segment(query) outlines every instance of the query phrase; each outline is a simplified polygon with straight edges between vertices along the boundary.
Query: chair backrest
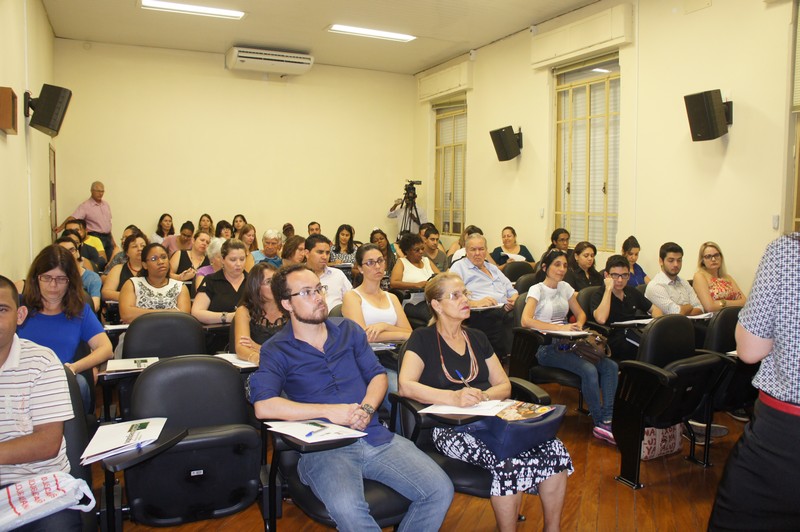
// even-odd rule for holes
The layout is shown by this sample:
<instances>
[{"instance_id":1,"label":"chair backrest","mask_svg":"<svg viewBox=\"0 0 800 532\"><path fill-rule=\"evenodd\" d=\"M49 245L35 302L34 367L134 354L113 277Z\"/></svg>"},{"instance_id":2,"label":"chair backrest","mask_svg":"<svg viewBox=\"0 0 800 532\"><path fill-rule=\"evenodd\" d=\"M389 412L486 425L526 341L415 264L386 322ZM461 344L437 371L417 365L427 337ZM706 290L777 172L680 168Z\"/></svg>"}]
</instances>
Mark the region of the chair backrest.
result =
<instances>
[{"instance_id":1,"label":"chair backrest","mask_svg":"<svg viewBox=\"0 0 800 532\"><path fill-rule=\"evenodd\" d=\"M643 283L636 286L636 289L643 295L645 295L647 285Z\"/></svg>"},{"instance_id":2,"label":"chair backrest","mask_svg":"<svg viewBox=\"0 0 800 532\"><path fill-rule=\"evenodd\" d=\"M660 426L671 425L690 418L705 399L716 391L722 375L728 364L733 364L733 362L724 360L721 356L714 354L702 354L678 360L667 365L664 369L675 373L676 377L669 382L674 394L666 408L656 417L661 421Z\"/></svg>"},{"instance_id":3,"label":"chair backrest","mask_svg":"<svg viewBox=\"0 0 800 532\"><path fill-rule=\"evenodd\" d=\"M80 464L80 457L89 442L89 435L84 407L76 377L68 368L64 367L70 396L72 404L72 408L74 417L64 423L64 433L67 455L70 465L70 473L73 477L84 479L91 487L92 483L91 468Z\"/></svg>"},{"instance_id":4,"label":"chair backrest","mask_svg":"<svg viewBox=\"0 0 800 532\"><path fill-rule=\"evenodd\" d=\"M331 317L343 317L342 310L342 304L337 304L329 310L329 312L328 316Z\"/></svg>"},{"instance_id":5,"label":"chair backrest","mask_svg":"<svg viewBox=\"0 0 800 532\"><path fill-rule=\"evenodd\" d=\"M577 301L589 320L593 320L593 308L591 308L591 301L594 294L600 291L603 287L599 286L592 286L581 289L577 294Z\"/></svg>"},{"instance_id":6,"label":"chair backrest","mask_svg":"<svg viewBox=\"0 0 800 532\"><path fill-rule=\"evenodd\" d=\"M524 292L519 292L519 296L515 302L513 310L513 327L521 327L521 319L526 302L527 296L527 290Z\"/></svg>"},{"instance_id":7,"label":"chair backrest","mask_svg":"<svg viewBox=\"0 0 800 532\"><path fill-rule=\"evenodd\" d=\"M736 349L735 332L738 317L741 307L725 307L717 312L711 319L707 328L704 344L703 348L722 353L726 353Z\"/></svg>"},{"instance_id":8,"label":"chair backrest","mask_svg":"<svg viewBox=\"0 0 800 532\"><path fill-rule=\"evenodd\" d=\"M637 359L662 368L675 361L693 356L695 352L695 336L693 324L687 317L680 315L666 315L654 319L643 329Z\"/></svg>"},{"instance_id":9,"label":"chair backrest","mask_svg":"<svg viewBox=\"0 0 800 532\"><path fill-rule=\"evenodd\" d=\"M131 402L132 419L152 417L167 417L167 426L187 428L229 424L249 424L250 418L244 387L238 370L225 360L209 355L187 355L164 359L145 369L139 376L134 386Z\"/></svg>"},{"instance_id":10,"label":"chair backrest","mask_svg":"<svg viewBox=\"0 0 800 532\"><path fill-rule=\"evenodd\" d=\"M503 274L512 282L516 282L523 275L534 273L534 269L528 262L520 261L515 261L513 262L507 262L503 270Z\"/></svg>"},{"instance_id":11,"label":"chair backrest","mask_svg":"<svg viewBox=\"0 0 800 532\"><path fill-rule=\"evenodd\" d=\"M206 353L206 335L201 323L191 315L183 312L159 312L141 315L130 324L124 339L122 357L131 358L148 356L161 358L178 355Z\"/></svg>"},{"instance_id":12,"label":"chair backrest","mask_svg":"<svg viewBox=\"0 0 800 532\"><path fill-rule=\"evenodd\" d=\"M536 277L536 273L528 273L521 276L516 280L515 289L517 290L521 297L523 293L527 293L531 286L537 284Z\"/></svg>"}]
</instances>

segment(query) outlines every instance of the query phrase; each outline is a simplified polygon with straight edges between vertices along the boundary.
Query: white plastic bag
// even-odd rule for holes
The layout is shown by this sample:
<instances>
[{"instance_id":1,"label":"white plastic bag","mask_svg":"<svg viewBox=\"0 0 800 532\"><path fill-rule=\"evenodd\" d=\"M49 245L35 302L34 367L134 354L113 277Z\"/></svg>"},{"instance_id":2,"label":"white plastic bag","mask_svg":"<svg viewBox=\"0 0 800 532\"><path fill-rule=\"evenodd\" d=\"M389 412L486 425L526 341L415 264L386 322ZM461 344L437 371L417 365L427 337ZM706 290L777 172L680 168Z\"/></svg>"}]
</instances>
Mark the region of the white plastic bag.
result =
<instances>
[{"instance_id":1,"label":"white plastic bag","mask_svg":"<svg viewBox=\"0 0 800 532\"><path fill-rule=\"evenodd\" d=\"M92 511L95 505L95 500L90 488L84 480L76 479L67 473L55 472L29 478L3 488L0 503L0 532L14 529L65 509L78 510L85 512ZM79 504L85 495L89 500L86 504Z\"/></svg>"}]
</instances>

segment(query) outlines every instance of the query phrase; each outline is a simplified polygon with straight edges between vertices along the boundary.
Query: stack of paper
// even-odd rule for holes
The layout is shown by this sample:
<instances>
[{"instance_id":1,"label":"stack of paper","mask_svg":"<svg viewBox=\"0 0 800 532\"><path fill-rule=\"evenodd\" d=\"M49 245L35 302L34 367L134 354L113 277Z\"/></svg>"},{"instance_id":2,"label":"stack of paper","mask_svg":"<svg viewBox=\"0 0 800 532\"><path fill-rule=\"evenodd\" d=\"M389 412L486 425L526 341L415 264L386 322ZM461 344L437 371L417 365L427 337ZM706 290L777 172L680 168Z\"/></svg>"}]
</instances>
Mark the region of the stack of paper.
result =
<instances>
[{"instance_id":1,"label":"stack of paper","mask_svg":"<svg viewBox=\"0 0 800 532\"><path fill-rule=\"evenodd\" d=\"M259 366L249 361L239 359L235 353L219 353L214 356L222 358L226 360L232 364L240 368L256 368Z\"/></svg>"},{"instance_id":2,"label":"stack of paper","mask_svg":"<svg viewBox=\"0 0 800 532\"><path fill-rule=\"evenodd\" d=\"M166 422L166 418L148 418L139 420L114 424L101 425L81 456L81 464L85 465L135 449L140 448L157 440Z\"/></svg>"},{"instance_id":3,"label":"stack of paper","mask_svg":"<svg viewBox=\"0 0 800 532\"><path fill-rule=\"evenodd\" d=\"M368 435L364 432L358 431L350 428L319 420L308 420L304 421L280 422L266 422L272 431L288 435L307 443L312 443L342 439L353 438L358 438Z\"/></svg>"}]
</instances>

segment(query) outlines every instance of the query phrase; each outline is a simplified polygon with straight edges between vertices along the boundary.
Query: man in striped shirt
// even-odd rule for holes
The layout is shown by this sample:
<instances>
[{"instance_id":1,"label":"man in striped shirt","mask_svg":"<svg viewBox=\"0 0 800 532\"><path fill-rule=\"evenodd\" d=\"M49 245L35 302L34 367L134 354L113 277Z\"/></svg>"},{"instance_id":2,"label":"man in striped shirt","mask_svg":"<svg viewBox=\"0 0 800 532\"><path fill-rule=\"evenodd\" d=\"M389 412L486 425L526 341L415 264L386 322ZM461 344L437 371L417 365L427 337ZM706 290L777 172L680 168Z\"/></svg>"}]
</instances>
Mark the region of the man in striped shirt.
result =
<instances>
[{"instance_id":1,"label":"man in striped shirt","mask_svg":"<svg viewBox=\"0 0 800 532\"><path fill-rule=\"evenodd\" d=\"M71 400L68 390L64 368L51 350L16 336L16 328L27 317L27 309L18 305L18 294L13 282L0 275L0 486L10 485L29 477L56 471L70 472L63 432L64 421L73 418ZM24 526L18 530L81 530L80 512L65 510Z\"/></svg>"}]
</instances>

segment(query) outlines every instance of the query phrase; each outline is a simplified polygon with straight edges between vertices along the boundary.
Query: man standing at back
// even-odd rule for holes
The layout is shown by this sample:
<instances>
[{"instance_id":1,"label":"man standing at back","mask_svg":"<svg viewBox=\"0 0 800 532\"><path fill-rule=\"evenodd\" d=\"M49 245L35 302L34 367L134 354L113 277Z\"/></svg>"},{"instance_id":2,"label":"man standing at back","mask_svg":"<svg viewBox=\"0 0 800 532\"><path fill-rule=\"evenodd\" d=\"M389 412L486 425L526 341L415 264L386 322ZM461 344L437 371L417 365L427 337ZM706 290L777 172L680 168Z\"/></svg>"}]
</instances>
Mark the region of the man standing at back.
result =
<instances>
[{"instance_id":1,"label":"man standing at back","mask_svg":"<svg viewBox=\"0 0 800 532\"><path fill-rule=\"evenodd\" d=\"M74 417L64 367L51 350L27 340L21 339L15 334L16 329L27 317L27 308L18 306L18 294L13 282L0 275L0 397L4 398L0 418L0 487L14 484L30 477L55 472L69 472L70 466L67 458L63 430L64 422ZM41 530L80 531L82 527L80 512L73 510L63 510L17 529L24 532Z\"/></svg>"},{"instance_id":2,"label":"man standing at back","mask_svg":"<svg viewBox=\"0 0 800 532\"><path fill-rule=\"evenodd\" d=\"M352 285L343 272L338 269L328 267L328 262L330 258L331 241L322 234L313 234L306 239L305 244L307 266L318 276L322 285L327 287L325 295L326 302L329 309L342 303L344 293L353 289Z\"/></svg>"},{"instance_id":3,"label":"man standing at back","mask_svg":"<svg viewBox=\"0 0 800 532\"><path fill-rule=\"evenodd\" d=\"M339 529L350 531L380 530L371 515L363 493L363 479L375 480L390 487L411 501L411 506L399 527L400 531L434 531L440 528L453 496L452 483L444 472L411 442L390 432L378 422L374 406L381 404L387 389L386 373L369 346L365 332L351 320L343 320L337 325L327 319L328 312L321 280L301 263L280 269L272 278L271 286L275 300L291 322L261 347L261 364L250 380L251 399L259 419L301 420L324 419L368 434L347 447L303 454L298 464L299 477L324 504Z\"/></svg>"},{"instance_id":4,"label":"man standing at back","mask_svg":"<svg viewBox=\"0 0 800 532\"><path fill-rule=\"evenodd\" d=\"M112 218L111 207L103 198L105 190L103 182L96 181L91 184L91 196L79 205L73 213L59 226L54 228L54 232L60 232L68 221L74 219L81 219L85 220L87 229L90 235L98 237L102 242L107 258L114 257L115 242L112 235Z\"/></svg>"},{"instance_id":5,"label":"man standing at back","mask_svg":"<svg viewBox=\"0 0 800 532\"><path fill-rule=\"evenodd\" d=\"M699 315L703 313L703 308L694 291L688 282L678 276L682 267L683 250L679 245L673 242L667 242L660 247L659 254L659 264L662 270L647 285L645 296L649 300L665 314L679 314L687 316Z\"/></svg>"}]
</instances>

